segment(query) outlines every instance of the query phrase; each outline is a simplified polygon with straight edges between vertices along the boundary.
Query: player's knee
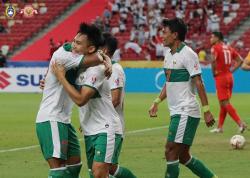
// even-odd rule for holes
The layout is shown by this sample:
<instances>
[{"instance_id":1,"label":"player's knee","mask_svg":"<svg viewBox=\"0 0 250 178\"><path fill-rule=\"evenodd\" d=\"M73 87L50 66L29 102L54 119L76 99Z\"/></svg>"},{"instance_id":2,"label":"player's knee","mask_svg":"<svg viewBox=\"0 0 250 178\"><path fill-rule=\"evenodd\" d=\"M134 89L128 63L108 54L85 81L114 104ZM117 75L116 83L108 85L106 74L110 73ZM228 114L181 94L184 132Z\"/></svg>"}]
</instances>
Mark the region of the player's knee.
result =
<instances>
[{"instance_id":1,"label":"player's knee","mask_svg":"<svg viewBox=\"0 0 250 178\"><path fill-rule=\"evenodd\" d=\"M108 173L105 171L99 169L95 169L94 168L93 173L94 178L107 178L108 177Z\"/></svg>"},{"instance_id":2,"label":"player's knee","mask_svg":"<svg viewBox=\"0 0 250 178\"><path fill-rule=\"evenodd\" d=\"M177 148L175 143L167 143L165 147L165 158L168 160L176 160L178 157L178 153Z\"/></svg>"},{"instance_id":3,"label":"player's knee","mask_svg":"<svg viewBox=\"0 0 250 178\"><path fill-rule=\"evenodd\" d=\"M111 165L109 169L109 174L114 175L117 170L118 166L119 165Z\"/></svg>"},{"instance_id":4,"label":"player's knee","mask_svg":"<svg viewBox=\"0 0 250 178\"><path fill-rule=\"evenodd\" d=\"M109 169L110 165L105 163L102 163L94 162L92 168L92 170L94 178L107 178L109 174Z\"/></svg>"},{"instance_id":5,"label":"player's knee","mask_svg":"<svg viewBox=\"0 0 250 178\"><path fill-rule=\"evenodd\" d=\"M65 165L65 161L57 158L51 158L47 160L48 163L50 168L52 169L57 168L64 167Z\"/></svg>"},{"instance_id":6,"label":"player's knee","mask_svg":"<svg viewBox=\"0 0 250 178\"><path fill-rule=\"evenodd\" d=\"M71 158L70 156L66 162L67 166L68 165L78 164L81 163L81 157L79 156L71 156Z\"/></svg>"},{"instance_id":7,"label":"player's knee","mask_svg":"<svg viewBox=\"0 0 250 178\"><path fill-rule=\"evenodd\" d=\"M189 153L183 153L179 155L179 161L181 164L185 164L189 161L191 157L190 157Z\"/></svg>"},{"instance_id":8,"label":"player's knee","mask_svg":"<svg viewBox=\"0 0 250 178\"><path fill-rule=\"evenodd\" d=\"M228 100L221 100L220 103L221 106L225 106L231 102Z\"/></svg>"}]
</instances>

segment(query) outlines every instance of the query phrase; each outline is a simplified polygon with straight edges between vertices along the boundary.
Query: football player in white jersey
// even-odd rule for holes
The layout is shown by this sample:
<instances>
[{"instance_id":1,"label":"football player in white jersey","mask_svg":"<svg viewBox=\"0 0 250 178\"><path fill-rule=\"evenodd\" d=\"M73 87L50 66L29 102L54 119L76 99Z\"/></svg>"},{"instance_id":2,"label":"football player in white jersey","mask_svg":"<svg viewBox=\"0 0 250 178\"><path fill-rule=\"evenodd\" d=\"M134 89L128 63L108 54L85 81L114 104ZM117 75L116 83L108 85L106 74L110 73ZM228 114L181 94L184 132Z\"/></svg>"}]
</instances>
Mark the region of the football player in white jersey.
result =
<instances>
[{"instance_id":1,"label":"football player in white jersey","mask_svg":"<svg viewBox=\"0 0 250 178\"><path fill-rule=\"evenodd\" d=\"M36 119L36 126L37 134L44 157L47 161L50 167L49 178L68 177L77 178L80 172L81 167L80 148L78 140L70 119L73 102L72 101L55 76L51 71L51 64L56 61L64 66L67 72L66 77L71 84L75 83L76 76L78 68L84 68L95 65L100 64L102 57L95 52L102 43L102 38L100 30L93 25L90 25L82 23L80 28L72 44L66 44L58 49L53 55L50 64L45 80L45 85L43 93L43 98ZM93 54L84 56L81 54L92 54ZM89 33L90 30L93 33Z\"/></svg>"},{"instance_id":2,"label":"football player in white jersey","mask_svg":"<svg viewBox=\"0 0 250 178\"><path fill-rule=\"evenodd\" d=\"M189 47L184 43L187 27L183 20L178 18L172 19L164 19L162 23L163 27L163 45L170 48L166 52L164 62L164 67L166 78L166 82L158 98L155 99L149 111L150 117L156 117L159 103L166 98L167 98L171 118L169 128L167 143L165 147L165 155L167 162L167 168L165 174L165 178L178 178L179 174L179 163L183 164L199 177L204 178L216 178L217 176L211 171L199 160L191 155L190 150L201 115L200 114L200 108L196 98L195 91L197 90L201 101L205 122L208 127L212 126L215 122L213 116L210 111L206 94L201 75L201 70L197 54Z\"/></svg>"},{"instance_id":3,"label":"football player in white jersey","mask_svg":"<svg viewBox=\"0 0 250 178\"><path fill-rule=\"evenodd\" d=\"M122 134L123 136L122 141L124 137L125 133L124 109L125 86L125 80L126 80L124 71L122 67L119 63L115 62L111 62L113 63L112 68L112 74L110 78L109 79L109 83L111 91L112 101L114 107L119 116L122 126ZM118 42L116 38L109 33L104 33L103 36L104 40L104 44L101 48L105 54L107 54L112 60L112 57L117 48L118 44ZM132 173L132 171L127 168L120 166L117 161L117 163L111 165L109 173L117 178L133 178L137 177ZM120 150L122 146L122 142L121 141L121 145L118 146Z\"/></svg>"},{"instance_id":4,"label":"football player in white jersey","mask_svg":"<svg viewBox=\"0 0 250 178\"><path fill-rule=\"evenodd\" d=\"M117 152L122 138L122 127L120 122L119 117L114 108L112 102L110 89L108 81L103 74L104 70L104 66L102 65L97 66L88 68L86 71L82 71L77 79L76 84L81 87L79 92L66 80L65 75L65 69L61 66L56 63L52 65L52 69L60 82L63 86L65 90L76 104L81 107L80 120L85 142L87 160L89 169L91 169L93 174L91 177L100 178L107 178L109 175L109 169L112 163L116 163L118 158L119 153Z\"/></svg>"},{"instance_id":5,"label":"football player in white jersey","mask_svg":"<svg viewBox=\"0 0 250 178\"><path fill-rule=\"evenodd\" d=\"M122 135L124 135L124 128L125 128L123 111L124 97L125 93L124 89L125 85L125 74L120 64L111 62L113 63L112 68L112 74L109 80L110 90L111 88L112 103L116 110L119 115L120 120L122 124ZM116 38L112 36L112 35L108 33L104 33L103 35L104 39L104 43L102 47L101 48L105 54L106 54L111 58L114 52L117 48L118 43ZM135 178L135 177L132 172L128 169L124 167L118 166L118 162L117 162L110 167L109 173L113 175L118 178ZM119 153L122 146L122 142L120 142L117 146ZM80 109L80 113L83 113L80 115L84 115L84 109ZM93 176L90 168L90 176Z\"/></svg>"}]
</instances>

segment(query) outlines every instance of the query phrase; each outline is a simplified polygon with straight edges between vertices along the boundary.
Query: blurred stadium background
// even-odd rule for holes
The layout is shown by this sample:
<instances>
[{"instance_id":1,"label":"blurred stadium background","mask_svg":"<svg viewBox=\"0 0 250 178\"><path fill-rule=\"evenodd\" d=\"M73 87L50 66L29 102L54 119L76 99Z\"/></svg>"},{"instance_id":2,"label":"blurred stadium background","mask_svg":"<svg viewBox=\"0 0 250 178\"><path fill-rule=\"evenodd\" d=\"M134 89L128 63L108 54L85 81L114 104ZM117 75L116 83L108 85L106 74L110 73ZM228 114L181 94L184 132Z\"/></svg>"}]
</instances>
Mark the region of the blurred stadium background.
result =
<instances>
[{"instance_id":1,"label":"blurred stadium background","mask_svg":"<svg viewBox=\"0 0 250 178\"><path fill-rule=\"evenodd\" d=\"M203 77L214 115L218 116L219 107L215 94L215 89L210 67L210 47L209 39L211 32L219 30L224 33L226 42L237 49L244 59L250 50L250 0L245 0L2 0L0 10L0 159L0 178L30 177L34 178L47 177L47 166L41 155L37 142L34 126L35 119L41 98L41 92L39 88L39 80L43 78L51 56L55 50L65 42L72 40L77 31L79 23L84 21L95 24L105 31L113 33L119 41L119 48L116 52L115 59L123 65L127 77L126 90L126 113L128 135L126 139L121 158L121 163L133 169L139 178L158 178L163 177L165 162L163 158L165 138L169 118L166 104L161 104L161 111L157 120L149 120L147 113L149 106L164 82L164 78L162 70L163 50L160 27L161 20L165 17L169 18L176 17L183 18L188 25L188 32L186 42L198 53L203 72ZM230 148L229 141L230 137L237 133L236 125L227 118L224 134L218 135L210 134L208 129L201 123L197 136L193 153L202 158L211 166L221 178L248 178L250 174L249 166L250 154L250 148L248 144L243 151L235 151ZM250 78L248 73L239 69L234 75L234 90L235 94L232 101L243 119L250 125L250 113L249 108L250 94ZM191 178L194 176L186 170L182 169L180 178ZM78 128L78 113L74 111L73 119L74 125ZM249 131L244 134L248 142L250 136ZM87 176L86 163L82 175Z\"/></svg>"}]
</instances>

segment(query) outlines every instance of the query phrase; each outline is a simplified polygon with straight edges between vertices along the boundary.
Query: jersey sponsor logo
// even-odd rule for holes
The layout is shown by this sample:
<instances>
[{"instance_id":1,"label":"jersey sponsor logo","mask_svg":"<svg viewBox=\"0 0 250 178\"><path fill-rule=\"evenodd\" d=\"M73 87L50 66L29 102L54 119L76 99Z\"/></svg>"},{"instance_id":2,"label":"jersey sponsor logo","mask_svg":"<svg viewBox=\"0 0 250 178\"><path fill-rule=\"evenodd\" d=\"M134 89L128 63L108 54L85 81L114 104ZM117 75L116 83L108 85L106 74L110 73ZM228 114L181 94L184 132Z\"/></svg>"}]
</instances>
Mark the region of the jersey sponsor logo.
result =
<instances>
[{"instance_id":1,"label":"jersey sponsor logo","mask_svg":"<svg viewBox=\"0 0 250 178\"><path fill-rule=\"evenodd\" d=\"M0 74L0 89L3 89L7 87L11 84L8 80L11 76L7 73L3 71L1 71Z\"/></svg>"}]
</instances>

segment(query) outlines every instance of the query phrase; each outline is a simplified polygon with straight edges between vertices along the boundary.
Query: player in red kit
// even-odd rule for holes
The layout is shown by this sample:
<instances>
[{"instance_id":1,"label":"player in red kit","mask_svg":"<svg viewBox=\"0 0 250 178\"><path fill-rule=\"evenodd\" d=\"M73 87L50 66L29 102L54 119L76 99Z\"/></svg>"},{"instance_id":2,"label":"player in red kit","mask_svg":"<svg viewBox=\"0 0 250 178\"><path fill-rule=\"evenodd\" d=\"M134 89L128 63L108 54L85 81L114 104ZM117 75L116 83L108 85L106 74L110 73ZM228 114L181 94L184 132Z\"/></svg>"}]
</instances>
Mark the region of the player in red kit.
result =
<instances>
[{"instance_id":1,"label":"player in red kit","mask_svg":"<svg viewBox=\"0 0 250 178\"><path fill-rule=\"evenodd\" d=\"M236 50L229 46L223 43L223 34L220 32L213 32L211 36L210 41L212 45L211 51L212 63L212 70L215 81L216 86L217 94L220 104L220 111L219 118L218 127L210 131L216 133L223 133L223 126L227 113L229 114L234 121L238 124L240 133L243 133L247 127L245 123L241 120L236 110L229 101L232 95L233 83L233 77L232 73L240 67L243 61L240 55L236 51Z\"/></svg>"}]
</instances>

